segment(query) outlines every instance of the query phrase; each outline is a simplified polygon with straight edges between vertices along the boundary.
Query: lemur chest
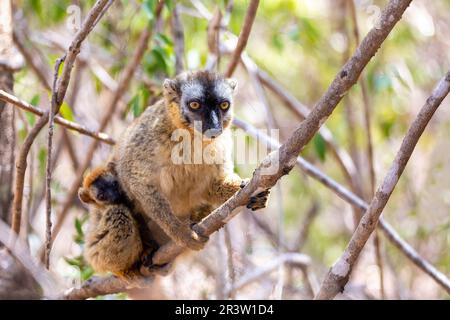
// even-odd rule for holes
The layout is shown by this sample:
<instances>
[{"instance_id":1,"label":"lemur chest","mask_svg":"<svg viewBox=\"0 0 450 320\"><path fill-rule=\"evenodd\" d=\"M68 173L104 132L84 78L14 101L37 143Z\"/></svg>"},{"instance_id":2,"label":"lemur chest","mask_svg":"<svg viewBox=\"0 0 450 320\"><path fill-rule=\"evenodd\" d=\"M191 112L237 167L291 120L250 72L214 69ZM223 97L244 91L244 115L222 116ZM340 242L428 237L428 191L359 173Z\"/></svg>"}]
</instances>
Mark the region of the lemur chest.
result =
<instances>
[{"instance_id":1,"label":"lemur chest","mask_svg":"<svg viewBox=\"0 0 450 320\"><path fill-rule=\"evenodd\" d=\"M223 170L221 165L217 164L173 164L162 167L160 173L160 186L162 191L170 203L175 215L179 217L189 217L190 213L197 207L206 201L213 181L221 176Z\"/></svg>"}]
</instances>

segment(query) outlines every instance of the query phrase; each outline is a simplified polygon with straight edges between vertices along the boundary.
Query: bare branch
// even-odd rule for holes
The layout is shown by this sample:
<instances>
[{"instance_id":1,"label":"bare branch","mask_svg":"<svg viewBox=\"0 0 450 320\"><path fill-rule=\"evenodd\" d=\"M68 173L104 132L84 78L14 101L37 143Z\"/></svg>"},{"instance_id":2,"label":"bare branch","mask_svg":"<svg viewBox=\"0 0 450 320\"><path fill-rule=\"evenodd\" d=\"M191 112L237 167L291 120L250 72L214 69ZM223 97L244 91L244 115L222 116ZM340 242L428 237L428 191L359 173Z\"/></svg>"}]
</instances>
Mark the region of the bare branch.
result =
<instances>
[{"instance_id":1,"label":"bare branch","mask_svg":"<svg viewBox=\"0 0 450 320\"><path fill-rule=\"evenodd\" d=\"M40 286L43 291L43 295L48 298L54 297L56 292L60 291L61 284L37 261L30 255L26 245L22 240L18 238L2 220L0 220L0 243L3 243L8 249L30 273Z\"/></svg>"},{"instance_id":2,"label":"bare branch","mask_svg":"<svg viewBox=\"0 0 450 320\"><path fill-rule=\"evenodd\" d=\"M228 78L232 75L240 60L241 55L246 46L249 37L259 4L259 0L251 0L245 18L243 26L239 35L238 41L227 70L225 74Z\"/></svg>"},{"instance_id":3,"label":"bare branch","mask_svg":"<svg viewBox=\"0 0 450 320\"><path fill-rule=\"evenodd\" d=\"M92 130L84 126L74 122L65 119L59 116L55 116L55 123L59 124L69 129L111 145L112 145L116 142L105 133ZM12 105L24 110L32 113L41 117L46 113L41 109L32 105L25 101L21 100L15 96L4 91L0 89L0 100L10 103Z\"/></svg>"},{"instance_id":4,"label":"bare branch","mask_svg":"<svg viewBox=\"0 0 450 320\"><path fill-rule=\"evenodd\" d=\"M173 38L174 42L175 60L176 58L175 65L175 70L176 74L181 73L184 69L184 33L182 23L180 17L179 10L180 4L176 4L172 12L171 23Z\"/></svg>"},{"instance_id":5,"label":"bare branch","mask_svg":"<svg viewBox=\"0 0 450 320\"><path fill-rule=\"evenodd\" d=\"M54 78L52 91L51 108L49 116L49 124L47 142L47 150L46 173L45 193L46 215L46 227L45 250L45 265L48 270L49 268L49 262L51 247L51 230L52 226L51 219L51 194L52 160L52 149L53 137L54 119L55 115L58 111L59 106L57 102L57 89L56 85L58 78L58 74L61 64L65 60L65 56L56 61L54 69Z\"/></svg>"},{"instance_id":6,"label":"bare branch","mask_svg":"<svg viewBox=\"0 0 450 320\"><path fill-rule=\"evenodd\" d=\"M344 252L340 258L329 271L324 280L316 299L333 299L338 293L343 291L344 287L347 282L352 270L352 268L368 239L376 227L378 220L404 169L413 152L416 145L426 126L437 109L450 90L450 71L437 85L423 107L410 127L404 139L392 165L371 202L369 207L360 222Z\"/></svg>"},{"instance_id":7,"label":"bare branch","mask_svg":"<svg viewBox=\"0 0 450 320\"><path fill-rule=\"evenodd\" d=\"M432 265L419 255L406 241L401 238L391 225L382 218L380 218L378 224L379 228L383 231L386 237L410 260L419 268L427 274L447 291L450 291L450 280L444 274L439 271ZM301 157L297 157L297 166L308 175L318 181L331 190L342 199L352 205L358 208L362 213L366 212L369 206L364 200L337 182L326 175L313 165ZM234 119L233 124L242 129L248 134L254 137L265 141L271 149L279 148L279 143L261 132L249 124L238 119Z\"/></svg>"},{"instance_id":8,"label":"bare branch","mask_svg":"<svg viewBox=\"0 0 450 320\"><path fill-rule=\"evenodd\" d=\"M64 67L56 85L58 89L55 97L56 105L54 109L55 113L57 113L63 101L70 78L70 74L77 55L80 51L81 44L87 36L90 28L95 22L97 17L98 17L109 0L98 0L90 11L80 30L78 31L65 56L65 60ZM26 138L20 150L20 153L16 163L16 175L15 190L13 210L13 221L12 226L15 233L19 234L20 230L20 224L22 209L23 190L25 173L27 165L27 156L31 146L39 133L48 121L51 113L47 110L35 125Z\"/></svg>"},{"instance_id":9,"label":"bare branch","mask_svg":"<svg viewBox=\"0 0 450 320\"><path fill-rule=\"evenodd\" d=\"M293 267L306 268L310 265L311 261L310 257L306 255L297 253L283 253L275 259L266 263L265 265L250 272L250 273L243 276L235 283L235 285L228 290L227 293L229 295L246 286L253 282L254 282L269 274L280 266L286 264Z\"/></svg>"}]
</instances>

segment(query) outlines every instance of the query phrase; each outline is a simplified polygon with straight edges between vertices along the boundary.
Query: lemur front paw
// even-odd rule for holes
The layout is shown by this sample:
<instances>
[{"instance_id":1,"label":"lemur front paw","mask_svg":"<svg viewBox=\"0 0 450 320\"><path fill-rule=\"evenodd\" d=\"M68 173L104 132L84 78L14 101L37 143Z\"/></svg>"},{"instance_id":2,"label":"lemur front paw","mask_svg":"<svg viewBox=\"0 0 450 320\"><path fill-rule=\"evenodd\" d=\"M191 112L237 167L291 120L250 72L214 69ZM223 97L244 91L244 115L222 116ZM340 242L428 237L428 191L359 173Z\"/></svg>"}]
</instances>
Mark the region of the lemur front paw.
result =
<instances>
[{"instance_id":1,"label":"lemur front paw","mask_svg":"<svg viewBox=\"0 0 450 320\"><path fill-rule=\"evenodd\" d=\"M139 269L140 274L144 276L148 276L156 274L156 275L165 276L169 274L172 270L173 262L168 263L160 265L153 264L153 257L158 248L152 247L147 247L144 251L141 256L140 262L141 262Z\"/></svg>"},{"instance_id":2,"label":"lemur front paw","mask_svg":"<svg viewBox=\"0 0 450 320\"><path fill-rule=\"evenodd\" d=\"M251 180L248 178L244 179L243 179L240 185L240 187L241 189L245 187L245 185Z\"/></svg>"},{"instance_id":3,"label":"lemur front paw","mask_svg":"<svg viewBox=\"0 0 450 320\"><path fill-rule=\"evenodd\" d=\"M198 229L199 228L195 228L196 224L192 224L189 228L188 232L184 233L182 237L183 244L192 250L199 250L203 249L206 243L209 239L209 237L201 233Z\"/></svg>"},{"instance_id":4,"label":"lemur front paw","mask_svg":"<svg viewBox=\"0 0 450 320\"><path fill-rule=\"evenodd\" d=\"M251 210L254 211L261 209L266 207L268 201L268 197L270 193L270 188L266 190L261 192L256 195L251 197L249 202L246 207Z\"/></svg>"}]
</instances>

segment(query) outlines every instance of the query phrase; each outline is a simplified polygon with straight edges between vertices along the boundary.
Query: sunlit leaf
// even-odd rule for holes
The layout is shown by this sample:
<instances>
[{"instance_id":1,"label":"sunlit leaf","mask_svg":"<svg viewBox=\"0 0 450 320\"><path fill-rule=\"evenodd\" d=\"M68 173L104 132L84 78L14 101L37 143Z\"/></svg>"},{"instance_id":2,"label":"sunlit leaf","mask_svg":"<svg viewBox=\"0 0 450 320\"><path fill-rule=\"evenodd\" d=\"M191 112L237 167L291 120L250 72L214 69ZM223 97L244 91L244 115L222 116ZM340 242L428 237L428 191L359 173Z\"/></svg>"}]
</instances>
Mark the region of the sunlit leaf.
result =
<instances>
[{"instance_id":1,"label":"sunlit leaf","mask_svg":"<svg viewBox=\"0 0 450 320\"><path fill-rule=\"evenodd\" d=\"M326 156L326 143L322 136L320 134L316 134L313 139L313 141L314 149L316 153L321 161L324 161Z\"/></svg>"},{"instance_id":2,"label":"sunlit leaf","mask_svg":"<svg viewBox=\"0 0 450 320\"><path fill-rule=\"evenodd\" d=\"M74 121L74 116L72 110L68 104L64 101L62 105L61 104L60 112L61 116L66 119L70 121Z\"/></svg>"}]
</instances>

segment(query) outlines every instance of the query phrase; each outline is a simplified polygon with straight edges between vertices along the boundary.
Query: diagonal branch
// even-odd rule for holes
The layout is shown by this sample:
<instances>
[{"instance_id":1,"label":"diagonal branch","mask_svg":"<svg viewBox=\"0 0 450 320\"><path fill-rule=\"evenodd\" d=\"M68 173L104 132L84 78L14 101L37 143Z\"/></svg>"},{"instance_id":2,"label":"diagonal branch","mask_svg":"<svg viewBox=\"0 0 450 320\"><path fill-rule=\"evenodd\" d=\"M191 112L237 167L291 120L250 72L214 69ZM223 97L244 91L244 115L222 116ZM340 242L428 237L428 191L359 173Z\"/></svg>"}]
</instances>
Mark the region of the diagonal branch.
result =
<instances>
[{"instance_id":1,"label":"diagonal branch","mask_svg":"<svg viewBox=\"0 0 450 320\"><path fill-rule=\"evenodd\" d=\"M249 37L259 4L259 0L251 0L247 11L242 29L239 35L238 41L227 70L225 74L228 78L232 75L238 64L240 60L241 55L246 46Z\"/></svg>"},{"instance_id":2,"label":"diagonal branch","mask_svg":"<svg viewBox=\"0 0 450 320\"><path fill-rule=\"evenodd\" d=\"M444 78L439 82L411 125L404 139L392 165L366 211L352 237L343 254L328 272L315 299L333 299L338 293L343 291L345 285L348 281L353 266L367 241L377 225L378 220L410 158L419 139L428 123L435 112L450 90L450 72L448 72Z\"/></svg>"},{"instance_id":3,"label":"diagonal branch","mask_svg":"<svg viewBox=\"0 0 450 320\"><path fill-rule=\"evenodd\" d=\"M84 126L74 122L67 120L60 116L55 116L55 123L59 124L68 129L70 129L79 133L101 141L108 144L112 145L116 142L105 133L92 130ZM0 100L10 103L12 105L41 117L45 114L45 111L28 103L28 102L21 100L15 96L4 91L0 89Z\"/></svg>"},{"instance_id":4,"label":"diagonal branch","mask_svg":"<svg viewBox=\"0 0 450 320\"><path fill-rule=\"evenodd\" d=\"M254 172L253 176L249 183L218 208L194 227L200 233L209 235L220 228L239 212L238 208L244 206L249 200L251 196L265 189L271 188L284 175L288 174L296 162L298 153L312 138L329 116L346 93L356 82L363 69L374 55L412 0L391 0L381 14L379 28L373 28L364 39L354 54L337 75L328 89L308 116L293 133L291 137L276 151L268 155ZM171 261L185 249L175 243L171 242L159 249L154 258L155 264L163 264Z\"/></svg>"}]
</instances>

